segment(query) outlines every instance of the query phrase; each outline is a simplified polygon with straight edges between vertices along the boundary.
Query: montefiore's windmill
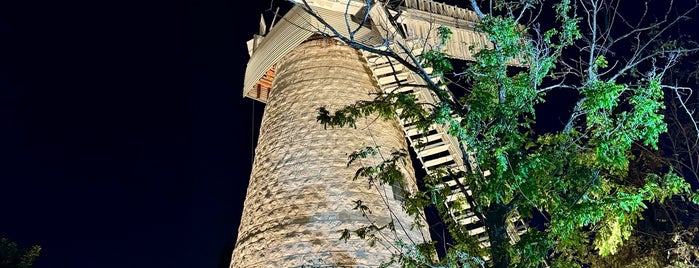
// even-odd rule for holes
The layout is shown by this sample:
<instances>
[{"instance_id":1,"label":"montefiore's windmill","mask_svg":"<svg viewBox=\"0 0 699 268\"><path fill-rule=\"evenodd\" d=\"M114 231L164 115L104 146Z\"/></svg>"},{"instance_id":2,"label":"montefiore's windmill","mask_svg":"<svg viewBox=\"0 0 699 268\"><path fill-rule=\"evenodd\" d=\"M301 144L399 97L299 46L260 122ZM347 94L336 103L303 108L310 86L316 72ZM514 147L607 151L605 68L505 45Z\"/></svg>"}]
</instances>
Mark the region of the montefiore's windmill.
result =
<instances>
[{"instance_id":1,"label":"montefiore's windmill","mask_svg":"<svg viewBox=\"0 0 699 268\"><path fill-rule=\"evenodd\" d=\"M425 47L435 43L435 29L442 25L450 28L454 35L444 48L451 57L462 60L472 59L470 46L481 47L489 46L487 37L472 28L478 18L470 10L426 0L386 1L308 0L307 4L316 12L315 17L299 7L294 7L267 30L265 22L261 22L260 33L247 43L250 55L245 75L243 96L266 103L237 240L230 267L322 267L326 264L342 267L375 267L388 259L396 246L392 241L419 242L430 240L429 231L423 228L410 229L411 218L400 209L401 197L393 186L377 185L369 188L366 181L352 180L358 166L347 165L349 153L366 146L379 146L379 152L371 162L388 157L392 151L414 149L426 173L443 166L468 171L459 142L438 125L432 126L427 134L407 122L365 119L357 122L356 128L325 128L315 120L321 105L331 111L361 100L370 100L373 93L398 91L413 94L422 102L435 102L434 96L425 88L414 86L425 82L397 61L351 47L332 37L338 34L348 36L369 47L390 46L399 41L417 54ZM381 237L371 248L366 240L354 238L340 241L340 230L360 228L371 221L385 223L391 220L404 227L394 232L380 232ZM477 216L464 202L450 203L452 216L482 242L481 246L488 247L487 235ZM409 162L401 168L409 189L417 189L414 171ZM356 199L372 209L369 217L364 217L361 211L353 209ZM457 183L453 179L444 181L444 187L456 187ZM462 191L455 191L452 201L470 193Z\"/></svg>"}]
</instances>

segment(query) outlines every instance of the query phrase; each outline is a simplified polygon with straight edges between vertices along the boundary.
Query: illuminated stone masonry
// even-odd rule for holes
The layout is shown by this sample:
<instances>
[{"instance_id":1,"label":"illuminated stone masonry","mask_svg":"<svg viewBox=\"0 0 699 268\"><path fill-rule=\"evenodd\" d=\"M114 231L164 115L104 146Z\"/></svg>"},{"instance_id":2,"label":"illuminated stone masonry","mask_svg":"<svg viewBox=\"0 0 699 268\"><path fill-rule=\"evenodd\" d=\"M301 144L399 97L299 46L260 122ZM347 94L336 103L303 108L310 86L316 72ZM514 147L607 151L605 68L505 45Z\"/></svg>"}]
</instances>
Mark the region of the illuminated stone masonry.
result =
<instances>
[{"instance_id":1,"label":"illuminated stone masonry","mask_svg":"<svg viewBox=\"0 0 699 268\"><path fill-rule=\"evenodd\" d=\"M318 107L325 106L329 109L336 109L360 100L367 100L380 89L374 83L361 54L348 46L339 45L330 39L318 39L302 43L279 62L273 87L263 115L258 144L231 267L296 267L319 260L342 267L368 267L377 266L391 256L390 244L370 247L365 240L354 238L346 242L339 240L341 229L353 230L370 223L359 211L353 209L355 200L362 200L372 211L370 218L380 224L389 223L390 217L385 201L397 212L401 212L400 204L393 197L390 187L373 188L364 180L352 180L358 166L347 167L348 153L368 145L378 145L387 156L394 150L407 150L407 144L398 121L361 119L356 128L325 128L316 121ZM406 241L425 241L420 229L395 237ZM404 213L398 213L397 217L406 227L412 219ZM412 168L409 164L403 170L407 178L415 180ZM394 234L383 232L389 237Z\"/></svg>"}]
</instances>

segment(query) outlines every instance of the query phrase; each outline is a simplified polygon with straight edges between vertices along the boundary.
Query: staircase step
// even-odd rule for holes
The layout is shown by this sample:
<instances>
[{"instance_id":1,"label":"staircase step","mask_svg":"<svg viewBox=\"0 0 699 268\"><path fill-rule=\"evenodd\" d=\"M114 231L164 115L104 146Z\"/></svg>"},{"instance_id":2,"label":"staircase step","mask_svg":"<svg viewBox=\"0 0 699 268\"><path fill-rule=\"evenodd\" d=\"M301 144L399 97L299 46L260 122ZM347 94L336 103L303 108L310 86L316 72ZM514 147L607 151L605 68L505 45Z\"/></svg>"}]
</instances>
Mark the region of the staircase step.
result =
<instances>
[{"instance_id":1,"label":"staircase step","mask_svg":"<svg viewBox=\"0 0 699 268\"><path fill-rule=\"evenodd\" d=\"M414 126L410 126L406 127L404 126L405 131L408 137L411 137L419 135L423 132L421 130ZM436 129L432 126L425 130L429 132L434 130Z\"/></svg>"},{"instance_id":2,"label":"staircase step","mask_svg":"<svg viewBox=\"0 0 699 268\"><path fill-rule=\"evenodd\" d=\"M457 219L457 222L462 225L466 225L479 222L480 220L475 214L471 213L468 217L465 217Z\"/></svg>"},{"instance_id":3,"label":"staircase step","mask_svg":"<svg viewBox=\"0 0 699 268\"><path fill-rule=\"evenodd\" d=\"M419 92L417 92L415 87L413 86L401 85L396 85L394 90L395 90L396 93L409 93L414 95L418 100L420 99L419 95L416 94Z\"/></svg>"},{"instance_id":4,"label":"staircase step","mask_svg":"<svg viewBox=\"0 0 699 268\"><path fill-rule=\"evenodd\" d=\"M380 77L396 72L403 72L405 68L401 65L397 65L385 64L386 65L382 65L370 67L372 70L375 76Z\"/></svg>"},{"instance_id":5,"label":"staircase step","mask_svg":"<svg viewBox=\"0 0 699 268\"><path fill-rule=\"evenodd\" d=\"M389 62L389 58L377 54L369 53L367 54L369 55L365 54L366 61L367 59L367 63L370 67L373 66L384 65L388 63ZM396 62L396 60L392 59L392 61Z\"/></svg>"},{"instance_id":6,"label":"staircase step","mask_svg":"<svg viewBox=\"0 0 699 268\"><path fill-rule=\"evenodd\" d=\"M413 140L416 144L425 143L441 140L443 140L443 135L440 133L436 133L426 136L417 138Z\"/></svg>"},{"instance_id":7,"label":"staircase step","mask_svg":"<svg viewBox=\"0 0 699 268\"><path fill-rule=\"evenodd\" d=\"M449 187L453 187L457 186L457 184L455 180L453 179L443 182ZM460 177L460 181L468 190L468 187L465 183L465 179L462 177L461 179ZM469 191L469 194L471 194L470 190L467 191Z\"/></svg>"},{"instance_id":8,"label":"staircase step","mask_svg":"<svg viewBox=\"0 0 699 268\"><path fill-rule=\"evenodd\" d=\"M416 152L419 157L425 158L429 156L443 152L448 152L450 146L449 144L441 143L436 143L438 144L433 144L422 148L416 149Z\"/></svg>"},{"instance_id":9,"label":"staircase step","mask_svg":"<svg viewBox=\"0 0 699 268\"><path fill-rule=\"evenodd\" d=\"M447 166L442 167L445 169L456 171L463 171L463 167L461 167L457 164L456 163L452 163ZM430 169L427 170L428 175L433 176L444 176L447 174L436 174L436 170ZM446 179L447 181L451 181L450 180L449 178L442 178L443 182ZM444 185L444 187L449 187L449 185ZM454 182L451 183L454 184Z\"/></svg>"},{"instance_id":10,"label":"staircase step","mask_svg":"<svg viewBox=\"0 0 699 268\"><path fill-rule=\"evenodd\" d=\"M400 81L406 81L408 77L408 73L397 73L394 75L389 75L382 77L378 78L378 81L379 85L383 85L394 84Z\"/></svg>"},{"instance_id":11,"label":"staircase step","mask_svg":"<svg viewBox=\"0 0 699 268\"><path fill-rule=\"evenodd\" d=\"M450 203L462 198L466 197L459 191L460 192L456 192L447 196L445 202L450 202Z\"/></svg>"},{"instance_id":12,"label":"staircase step","mask_svg":"<svg viewBox=\"0 0 699 268\"><path fill-rule=\"evenodd\" d=\"M416 98L420 99L419 98L418 95L415 95L417 92L415 91L415 87L401 84L400 85L393 83L394 84L381 85L382 90L387 93L410 93L414 94Z\"/></svg>"},{"instance_id":13,"label":"staircase step","mask_svg":"<svg viewBox=\"0 0 699 268\"><path fill-rule=\"evenodd\" d=\"M475 229L468 230L469 235L473 236L487 232L485 227L479 227L477 228L473 228Z\"/></svg>"},{"instance_id":14,"label":"staircase step","mask_svg":"<svg viewBox=\"0 0 699 268\"><path fill-rule=\"evenodd\" d=\"M442 157L427 161L425 161L424 166L428 169L454 160L453 156L449 155Z\"/></svg>"}]
</instances>

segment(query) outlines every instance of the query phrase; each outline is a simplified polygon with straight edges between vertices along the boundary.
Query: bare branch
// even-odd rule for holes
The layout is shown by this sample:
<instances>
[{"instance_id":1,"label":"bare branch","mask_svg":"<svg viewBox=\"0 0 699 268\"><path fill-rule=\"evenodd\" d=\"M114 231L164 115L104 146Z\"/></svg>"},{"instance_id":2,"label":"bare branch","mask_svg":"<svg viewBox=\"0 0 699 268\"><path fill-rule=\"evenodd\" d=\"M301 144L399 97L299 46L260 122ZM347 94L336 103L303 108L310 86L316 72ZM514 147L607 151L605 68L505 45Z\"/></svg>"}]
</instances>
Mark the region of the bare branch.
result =
<instances>
[{"instance_id":1,"label":"bare branch","mask_svg":"<svg viewBox=\"0 0 699 268\"><path fill-rule=\"evenodd\" d=\"M682 107L684 112L688 115L690 119L691 119L695 118L694 117L693 113L696 111L690 111L690 109L686 107L687 100L683 100L679 92L679 90L686 90L690 91L689 96L692 96L692 89L688 87L686 87L672 86L664 85L661 87L672 90L679 101L679 102ZM697 134L695 138L694 145L695 147L699 142L699 127L697 121L693 120L689 120L694 129Z\"/></svg>"}]
</instances>

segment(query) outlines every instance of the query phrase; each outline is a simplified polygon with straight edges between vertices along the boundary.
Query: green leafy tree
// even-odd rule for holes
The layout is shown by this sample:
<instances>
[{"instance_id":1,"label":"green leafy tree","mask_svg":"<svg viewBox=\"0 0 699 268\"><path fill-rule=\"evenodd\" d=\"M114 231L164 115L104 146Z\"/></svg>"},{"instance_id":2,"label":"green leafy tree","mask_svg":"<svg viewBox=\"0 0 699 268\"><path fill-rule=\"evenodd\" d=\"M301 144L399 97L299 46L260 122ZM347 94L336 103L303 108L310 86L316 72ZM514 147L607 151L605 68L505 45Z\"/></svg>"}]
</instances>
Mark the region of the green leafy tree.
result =
<instances>
[{"instance_id":1,"label":"green leafy tree","mask_svg":"<svg viewBox=\"0 0 699 268\"><path fill-rule=\"evenodd\" d=\"M0 268L29 268L33 265L41 250L41 246L35 245L28 249L24 249L18 248L17 244L5 238L0 237Z\"/></svg>"},{"instance_id":2,"label":"green leafy tree","mask_svg":"<svg viewBox=\"0 0 699 268\"><path fill-rule=\"evenodd\" d=\"M688 200L673 198L664 203L650 203L632 234L616 254L607 257L591 256L589 262L594 267L693 267L699 266L699 207ZM677 68L666 76L665 83L677 85L679 80L692 87L682 87L674 86L666 88L666 108L664 113L668 128L668 132L661 136L659 143L660 150L653 151L638 145L632 147L633 159L630 164L628 179L633 184L640 185L648 174L661 172L663 168L670 167L689 182L699 182L699 158L699 130L696 123L699 119L699 99L691 89L696 88L697 82L692 77L690 64L696 62L697 55L692 55L679 64Z\"/></svg>"},{"instance_id":3,"label":"green leafy tree","mask_svg":"<svg viewBox=\"0 0 699 268\"><path fill-rule=\"evenodd\" d=\"M630 179L634 145L650 151L658 150L659 137L667 132L665 92L675 93L684 87L666 83L665 77L681 59L698 49L675 42L668 31L686 19L697 6L697 2L674 13L674 2L654 6L644 2L647 12L638 17L627 17L618 12L621 0L497 1L468 0L469 5L480 19L475 29L487 35L493 47L473 47L474 58L463 71L455 73L443 49L452 34L448 27L436 27L437 42L417 52L397 36L387 36L384 46L369 46L355 40L352 31L344 35L334 29L305 1L290 1L312 15L331 31L321 31L356 48L395 60L416 74L435 98L435 102L425 103L408 94L387 92L377 95L374 100L360 102L336 111L319 108L318 122L330 127L353 127L357 117L376 116L390 118L397 117L424 130L435 124L442 125L459 141L468 171L446 168L430 174L425 180L424 190L414 193L405 193L405 209L420 220L422 211L430 205L438 208L452 238L443 258L437 258L431 245L414 245L396 241L400 249L393 261L407 267L462 267L479 266L506 267L538 267L545 264L555 267L579 267L593 259L617 253L628 239L649 205L680 197L697 204L699 196L673 164L664 163L634 180ZM455 222L445 204L455 191L465 193L460 201L473 207L486 228L490 246L485 253L464 227ZM545 132L537 131L537 106L551 100L551 94L566 90L569 96L576 99L560 128ZM382 164L360 169L357 177L388 184L400 183L394 165L408 154L399 152ZM513 218L531 219L536 217L543 220L520 237L513 238L508 229ZM452 74L465 82L468 92L462 97L456 97L447 89L455 87L442 76ZM369 238L373 232L396 226L369 226L358 230L344 230L342 239L352 235ZM452 177L457 184L456 190L443 186L443 177ZM651 18L649 9L660 7L666 10L660 17ZM551 24L540 26L536 21L541 18L556 18ZM368 20L371 5L384 2L366 1L367 10L364 20ZM363 148L353 154L350 161L364 157ZM676 107L682 107L687 101L678 97ZM634 0L625 4L641 5ZM356 209L366 210L359 202Z\"/></svg>"}]
</instances>

